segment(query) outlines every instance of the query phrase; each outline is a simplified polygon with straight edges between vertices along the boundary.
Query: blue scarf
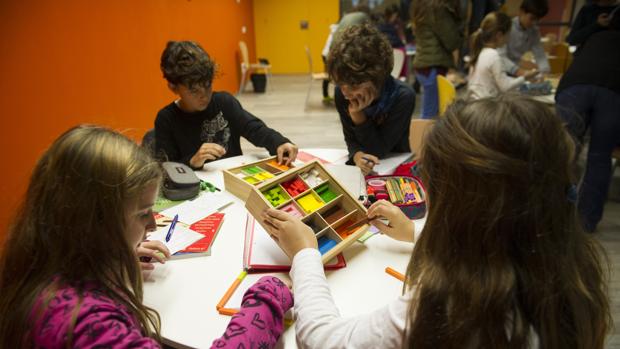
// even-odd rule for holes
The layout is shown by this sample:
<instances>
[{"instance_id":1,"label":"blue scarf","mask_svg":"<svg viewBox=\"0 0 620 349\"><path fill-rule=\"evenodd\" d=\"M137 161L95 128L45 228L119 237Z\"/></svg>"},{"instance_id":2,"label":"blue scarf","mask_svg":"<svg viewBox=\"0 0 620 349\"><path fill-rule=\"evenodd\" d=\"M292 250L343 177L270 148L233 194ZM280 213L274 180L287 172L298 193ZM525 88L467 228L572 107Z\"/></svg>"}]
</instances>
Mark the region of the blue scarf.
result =
<instances>
[{"instance_id":1,"label":"blue scarf","mask_svg":"<svg viewBox=\"0 0 620 349\"><path fill-rule=\"evenodd\" d=\"M371 120L375 121L379 120L384 117L394 104L397 98L398 94L398 86L394 78L390 74L386 79L380 95L378 100L377 100L363 110L365 115Z\"/></svg>"}]
</instances>

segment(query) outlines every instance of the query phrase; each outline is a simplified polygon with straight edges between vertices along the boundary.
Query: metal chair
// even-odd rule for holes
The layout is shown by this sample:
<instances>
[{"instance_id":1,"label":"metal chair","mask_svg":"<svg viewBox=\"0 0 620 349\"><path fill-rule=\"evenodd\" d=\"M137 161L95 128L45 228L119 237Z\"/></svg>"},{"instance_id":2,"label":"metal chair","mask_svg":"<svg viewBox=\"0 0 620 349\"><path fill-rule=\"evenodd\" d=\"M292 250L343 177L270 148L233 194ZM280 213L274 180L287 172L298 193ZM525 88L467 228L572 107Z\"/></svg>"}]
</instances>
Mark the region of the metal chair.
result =
<instances>
[{"instance_id":1,"label":"metal chair","mask_svg":"<svg viewBox=\"0 0 620 349\"><path fill-rule=\"evenodd\" d=\"M256 63L250 63L249 59L249 55L247 45L244 41L239 41L239 45L241 62L240 64L241 68L241 78L239 88L237 95L241 94L244 90L246 86L247 79L250 75L249 74L253 71L260 69L264 70L267 77L267 88L270 88L271 82L271 65L258 62Z\"/></svg>"},{"instance_id":2,"label":"metal chair","mask_svg":"<svg viewBox=\"0 0 620 349\"><path fill-rule=\"evenodd\" d=\"M321 81L329 79L328 75L324 72L318 73L313 73L313 66L311 53L309 47L305 45L305 50L308 62L309 74L309 80L307 93L305 101L304 110L307 111L308 109L308 104L311 93L313 82L317 80Z\"/></svg>"}]
</instances>

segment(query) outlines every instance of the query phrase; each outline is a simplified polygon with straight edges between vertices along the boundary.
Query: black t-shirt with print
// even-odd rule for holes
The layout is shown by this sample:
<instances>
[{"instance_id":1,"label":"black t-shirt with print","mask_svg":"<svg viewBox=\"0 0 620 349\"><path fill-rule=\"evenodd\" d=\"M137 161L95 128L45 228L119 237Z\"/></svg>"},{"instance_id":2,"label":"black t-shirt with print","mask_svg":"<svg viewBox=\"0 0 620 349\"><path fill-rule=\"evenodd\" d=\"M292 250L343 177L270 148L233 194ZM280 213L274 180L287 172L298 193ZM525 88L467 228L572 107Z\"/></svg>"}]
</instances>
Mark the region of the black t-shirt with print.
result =
<instances>
[{"instance_id":1,"label":"black t-shirt with print","mask_svg":"<svg viewBox=\"0 0 620 349\"><path fill-rule=\"evenodd\" d=\"M189 165L190 160L203 143L217 143L226 149L226 153L223 158L241 155L240 137L244 137L255 146L266 148L272 155L276 153L277 147L289 140L276 131L270 128L262 121L242 108L238 100L227 92L214 92L210 103L204 111L189 113L181 110L174 101L158 112L155 122L155 139L156 155L160 160L180 162Z\"/></svg>"}]
</instances>

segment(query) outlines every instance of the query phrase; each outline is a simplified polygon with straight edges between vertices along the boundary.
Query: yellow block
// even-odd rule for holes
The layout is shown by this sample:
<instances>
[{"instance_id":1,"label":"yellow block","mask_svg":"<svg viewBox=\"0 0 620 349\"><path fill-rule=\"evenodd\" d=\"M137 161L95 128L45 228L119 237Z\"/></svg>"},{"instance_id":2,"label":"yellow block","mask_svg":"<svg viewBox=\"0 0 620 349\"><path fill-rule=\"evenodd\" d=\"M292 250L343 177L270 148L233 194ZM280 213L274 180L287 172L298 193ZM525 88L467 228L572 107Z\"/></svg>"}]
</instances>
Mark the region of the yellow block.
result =
<instances>
[{"instance_id":1,"label":"yellow block","mask_svg":"<svg viewBox=\"0 0 620 349\"><path fill-rule=\"evenodd\" d=\"M311 193L310 193L306 195L305 195L297 200L298 203L307 214L311 213L317 210L325 204L320 200Z\"/></svg>"}]
</instances>

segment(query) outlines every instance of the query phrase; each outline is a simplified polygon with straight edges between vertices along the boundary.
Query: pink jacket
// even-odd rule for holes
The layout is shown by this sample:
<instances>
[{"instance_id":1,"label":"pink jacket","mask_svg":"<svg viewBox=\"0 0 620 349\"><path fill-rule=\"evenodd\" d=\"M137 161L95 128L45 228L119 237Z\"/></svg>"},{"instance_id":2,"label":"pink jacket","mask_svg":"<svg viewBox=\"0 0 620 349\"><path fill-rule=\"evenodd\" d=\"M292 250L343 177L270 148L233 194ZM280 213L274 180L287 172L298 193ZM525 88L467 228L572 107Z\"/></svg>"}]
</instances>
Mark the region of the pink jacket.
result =
<instances>
[{"instance_id":1,"label":"pink jacket","mask_svg":"<svg viewBox=\"0 0 620 349\"><path fill-rule=\"evenodd\" d=\"M79 297L76 288L65 284L58 289L45 308L43 308L43 295L38 299L31 314L33 324L32 339L35 347L52 349L57 348L66 348L71 320L75 315L75 325L72 332L73 347L80 348L104 347L109 348L160 348L160 344L153 339L144 335L138 322L126 307L101 293L94 284L89 284L82 293L82 300L78 310ZM213 342L212 348L236 348L240 347L253 348L273 348L283 331L283 323L284 313L293 306L292 294L286 285L276 277L264 276L245 293L241 310L231 320L222 336Z\"/></svg>"}]
</instances>

